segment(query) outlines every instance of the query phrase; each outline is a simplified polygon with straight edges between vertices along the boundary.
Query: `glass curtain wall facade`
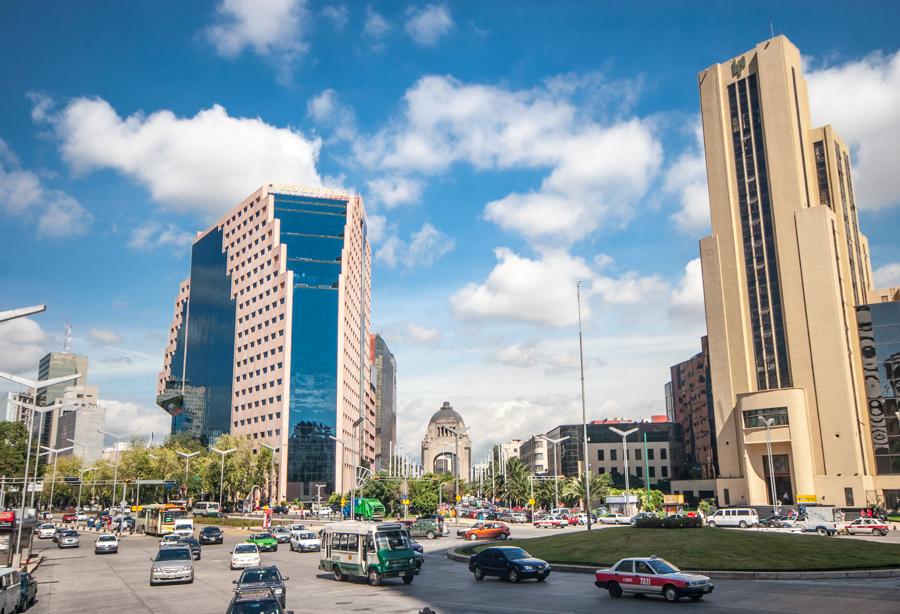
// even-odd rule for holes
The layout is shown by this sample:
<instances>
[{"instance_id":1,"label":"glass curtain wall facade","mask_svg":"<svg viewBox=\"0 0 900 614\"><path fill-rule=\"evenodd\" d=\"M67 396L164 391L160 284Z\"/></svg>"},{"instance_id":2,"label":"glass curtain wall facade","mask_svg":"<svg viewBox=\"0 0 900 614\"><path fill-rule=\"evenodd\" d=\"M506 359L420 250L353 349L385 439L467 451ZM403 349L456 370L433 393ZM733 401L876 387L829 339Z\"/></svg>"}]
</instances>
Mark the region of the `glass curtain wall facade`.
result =
<instances>
[{"instance_id":1,"label":"glass curtain wall facade","mask_svg":"<svg viewBox=\"0 0 900 614\"><path fill-rule=\"evenodd\" d=\"M900 302L889 302L858 306L857 311L858 328L863 356L863 367L872 444L877 475L900 475L900 377Z\"/></svg>"}]
</instances>

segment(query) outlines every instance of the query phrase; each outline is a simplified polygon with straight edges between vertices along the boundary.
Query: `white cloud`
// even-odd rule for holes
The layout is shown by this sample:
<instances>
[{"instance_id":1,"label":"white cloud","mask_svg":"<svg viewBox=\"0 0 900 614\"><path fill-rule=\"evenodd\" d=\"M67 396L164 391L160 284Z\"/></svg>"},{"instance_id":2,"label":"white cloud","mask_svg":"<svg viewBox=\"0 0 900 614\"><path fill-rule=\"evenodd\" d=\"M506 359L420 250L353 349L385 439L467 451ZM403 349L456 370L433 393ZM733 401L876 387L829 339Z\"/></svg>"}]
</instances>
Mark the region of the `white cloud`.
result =
<instances>
[{"instance_id":1,"label":"white cloud","mask_svg":"<svg viewBox=\"0 0 900 614\"><path fill-rule=\"evenodd\" d=\"M900 263L890 263L873 270L873 276L875 287L881 289L895 287L900 287Z\"/></svg>"},{"instance_id":2,"label":"white cloud","mask_svg":"<svg viewBox=\"0 0 900 614\"><path fill-rule=\"evenodd\" d=\"M696 258L687 263L677 288L673 290L670 301L670 316L678 323L690 323L700 325L705 325L705 316L702 271L700 258Z\"/></svg>"},{"instance_id":3,"label":"white cloud","mask_svg":"<svg viewBox=\"0 0 900 614\"><path fill-rule=\"evenodd\" d=\"M603 224L610 225L627 221L656 174L663 151L648 120L624 119L601 125L580 114L572 98L582 85L572 80L572 88L553 87L514 91L494 86L465 84L446 76L425 76L414 84L404 95L405 106L400 119L384 130L354 143L355 156L364 166L404 175L440 173L459 161L480 169L550 169L538 190L526 193L513 193L487 204L484 217L505 228L516 231L533 240L556 239L571 241L585 237Z\"/></svg>"},{"instance_id":4,"label":"white cloud","mask_svg":"<svg viewBox=\"0 0 900 614\"><path fill-rule=\"evenodd\" d=\"M35 374L40 358L45 354L44 344L47 340L47 335L40 325L28 318L18 318L0 324L0 370L17 374Z\"/></svg>"},{"instance_id":5,"label":"white cloud","mask_svg":"<svg viewBox=\"0 0 900 614\"><path fill-rule=\"evenodd\" d=\"M858 207L864 209L877 209L900 204L900 175L897 171L897 162L900 158L900 51L891 54L873 53L861 59L810 71L807 75L811 111L815 125L830 124L854 151L854 187Z\"/></svg>"},{"instance_id":6,"label":"white cloud","mask_svg":"<svg viewBox=\"0 0 900 614\"><path fill-rule=\"evenodd\" d=\"M165 226L155 222L148 222L138 226L133 229L128 245L133 249L146 251L162 247L173 247L177 248L190 246L193 239L192 233L182 230L176 225L171 223Z\"/></svg>"},{"instance_id":7,"label":"white cloud","mask_svg":"<svg viewBox=\"0 0 900 614\"><path fill-rule=\"evenodd\" d=\"M509 345L499 348L491 353L491 357L492 361L502 364L519 367L530 367L536 365L539 361L541 357L541 350L536 342L532 341L528 341Z\"/></svg>"},{"instance_id":8,"label":"white cloud","mask_svg":"<svg viewBox=\"0 0 900 614\"><path fill-rule=\"evenodd\" d=\"M429 223L425 223L419 230L412 234L408 242L401 239L395 234L388 237L376 252L376 260L389 268L395 268L400 267L410 269L429 266L454 249L455 241Z\"/></svg>"},{"instance_id":9,"label":"white cloud","mask_svg":"<svg viewBox=\"0 0 900 614\"><path fill-rule=\"evenodd\" d=\"M16 156L1 138L0 141L0 209L9 215L24 217L27 222L34 225L39 236L53 238L75 237L85 234L94 217L74 198L61 191L46 188L37 174L31 171L22 169Z\"/></svg>"},{"instance_id":10,"label":"white cloud","mask_svg":"<svg viewBox=\"0 0 900 614\"><path fill-rule=\"evenodd\" d=\"M438 340L441 336L441 332L440 329L427 327L416 323L411 322L406 324L405 339L418 343L431 343Z\"/></svg>"},{"instance_id":11,"label":"white cloud","mask_svg":"<svg viewBox=\"0 0 900 614\"><path fill-rule=\"evenodd\" d=\"M425 185L421 180L400 176L392 176L375 179L368 182L369 196L377 203L383 204L388 210L401 205L418 203Z\"/></svg>"},{"instance_id":12,"label":"white cloud","mask_svg":"<svg viewBox=\"0 0 900 614\"><path fill-rule=\"evenodd\" d=\"M371 6L367 6L366 11L366 18L364 23L363 34L370 39L370 45L373 50L380 51L384 50L384 45L382 41L383 37L392 29L390 23L379 13L373 10Z\"/></svg>"},{"instance_id":13,"label":"white cloud","mask_svg":"<svg viewBox=\"0 0 900 614\"><path fill-rule=\"evenodd\" d=\"M368 234L368 238L371 244L378 244L385 238L388 228L387 220L384 215L371 214L366 216L366 223Z\"/></svg>"},{"instance_id":14,"label":"white cloud","mask_svg":"<svg viewBox=\"0 0 900 614\"><path fill-rule=\"evenodd\" d=\"M91 328L88 332L88 336L91 341L103 345L118 345L122 343L122 337L116 332L110 329Z\"/></svg>"},{"instance_id":15,"label":"white cloud","mask_svg":"<svg viewBox=\"0 0 900 614\"><path fill-rule=\"evenodd\" d=\"M330 129L333 134L333 140L351 140L356 137L356 119L353 110L341 102L336 92L332 89L327 89L308 101L307 106L307 114L318 126Z\"/></svg>"},{"instance_id":16,"label":"white cloud","mask_svg":"<svg viewBox=\"0 0 900 614\"><path fill-rule=\"evenodd\" d=\"M99 404L107 409L106 422L106 430L118 434L147 439L152 432L155 439L162 440L168 435L171 429L171 416L158 407L146 408L136 403L111 400L100 400Z\"/></svg>"},{"instance_id":17,"label":"white cloud","mask_svg":"<svg viewBox=\"0 0 900 614\"><path fill-rule=\"evenodd\" d=\"M663 186L663 192L678 199L679 209L671 217L677 228L687 234L698 234L710 229L710 213L705 161L703 152L702 129L698 118L694 131L696 141L694 146L682 153L666 171Z\"/></svg>"},{"instance_id":18,"label":"white cloud","mask_svg":"<svg viewBox=\"0 0 900 614\"><path fill-rule=\"evenodd\" d=\"M346 5L327 5L321 9L321 15L332 23L337 30L343 30L348 21L348 10Z\"/></svg>"},{"instance_id":19,"label":"white cloud","mask_svg":"<svg viewBox=\"0 0 900 614\"><path fill-rule=\"evenodd\" d=\"M506 248L499 248L494 251L498 262L483 284L470 283L451 296L451 307L456 317L463 319L492 318L523 321L548 326L566 326L575 323L577 319L575 292L576 280L591 280L593 273L582 258L574 257L563 251L554 251L543 254L538 260L521 256ZM590 313L589 305L585 304L583 308L583 316L588 317Z\"/></svg>"},{"instance_id":20,"label":"white cloud","mask_svg":"<svg viewBox=\"0 0 900 614\"><path fill-rule=\"evenodd\" d=\"M405 26L405 31L417 44L428 47L433 47L453 28L454 24L448 8L444 5L430 4L418 10L413 10Z\"/></svg>"},{"instance_id":21,"label":"white cloud","mask_svg":"<svg viewBox=\"0 0 900 614\"><path fill-rule=\"evenodd\" d=\"M78 98L72 101L55 119L62 155L75 172L82 173L102 169L113 169L129 177L148 189L155 200L172 211L199 213L207 219L213 219L227 210L264 183L295 183L316 185L321 182L315 167L320 147L320 140L310 140L291 128L277 128L258 119L231 117L219 104L201 111L191 118L181 118L166 109L146 116L140 112L123 119L104 99Z\"/></svg>"},{"instance_id":22,"label":"white cloud","mask_svg":"<svg viewBox=\"0 0 900 614\"><path fill-rule=\"evenodd\" d=\"M630 270L618 277L598 276L592 285L591 293L600 296L604 303L611 305L636 305L649 301L658 301L665 298L668 292L668 285L662 277L656 274L644 276Z\"/></svg>"},{"instance_id":23,"label":"white cloud","mask_svg":"<svg viewBox=\"0 0 900 614\"><path fill-rule=\"evenodd\" d=\"M235 58L248 48L259 56L272 59L276 64L281 79L288 81L292 65L296 58L307 51L309 45L304 39L307 30L308 14L305 0L222 0L217 9L217 22L206 29L206 35L221 57Z\"/></svg>"}]
</instances>

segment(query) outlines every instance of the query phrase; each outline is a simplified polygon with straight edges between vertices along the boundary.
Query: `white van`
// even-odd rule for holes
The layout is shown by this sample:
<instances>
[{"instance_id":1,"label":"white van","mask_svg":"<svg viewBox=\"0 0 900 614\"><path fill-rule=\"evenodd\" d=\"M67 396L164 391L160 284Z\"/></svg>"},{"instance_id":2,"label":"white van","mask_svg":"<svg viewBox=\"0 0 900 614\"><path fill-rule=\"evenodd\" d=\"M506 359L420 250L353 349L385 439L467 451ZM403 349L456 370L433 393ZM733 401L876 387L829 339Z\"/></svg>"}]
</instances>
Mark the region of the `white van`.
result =
<instances>
[{"instance_id":1,"label":"white van","mask_svg":"<svg viewBox=\"0 0 900 614\"><path fill-rule=\"evenodd\" d=\"M193 519L183 518L176 518L174 524L174 529L171 534L178 536L191 537L194 535L194 526Z\"/></svg>"},{"instance_id":2,"label":"white van","mask_svg":"<svg viewBox=\"0 0 900 614\"><path fill-rule=\"evenodd\" d=\"M757 511L751 508L729 508L717 510L707 518L707 525L711 527L721 526L726 527L734 527L747 528L759 525L759 517Z\"/></svg>"},{"instance_id":3,"label":"white van","mask_svg":"<svg viewBox=\"0 0 900 614\"><path fill-rule=\"evenodd\" d=\"M16 612L18 608L21 594L20 581L20 575L17 569L7 568L0 571L0 611L4 614L12 614Z\"/></svg>"}]
</instances>

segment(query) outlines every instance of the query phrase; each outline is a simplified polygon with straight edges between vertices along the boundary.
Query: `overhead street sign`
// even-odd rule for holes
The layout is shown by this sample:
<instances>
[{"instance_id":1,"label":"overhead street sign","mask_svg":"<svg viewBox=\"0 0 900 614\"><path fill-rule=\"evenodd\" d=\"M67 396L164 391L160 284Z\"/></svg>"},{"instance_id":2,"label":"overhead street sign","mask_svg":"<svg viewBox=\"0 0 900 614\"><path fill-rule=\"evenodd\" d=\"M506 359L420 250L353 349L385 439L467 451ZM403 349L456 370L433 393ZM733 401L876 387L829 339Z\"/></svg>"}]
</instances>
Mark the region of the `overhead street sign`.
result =
<instances>
[{"instance_id":1,"label":"overhead street sign","mask_svg":"<svg viewBox=\"0 0 900 614\"><path fill-rule=\"evenodd\" d=\"M165 485L168 481L161 480L139 479L133 481L133 484L140 485ZM173 485L174 485L174 481L171 481Z\"/></svg>"}]
</instances>

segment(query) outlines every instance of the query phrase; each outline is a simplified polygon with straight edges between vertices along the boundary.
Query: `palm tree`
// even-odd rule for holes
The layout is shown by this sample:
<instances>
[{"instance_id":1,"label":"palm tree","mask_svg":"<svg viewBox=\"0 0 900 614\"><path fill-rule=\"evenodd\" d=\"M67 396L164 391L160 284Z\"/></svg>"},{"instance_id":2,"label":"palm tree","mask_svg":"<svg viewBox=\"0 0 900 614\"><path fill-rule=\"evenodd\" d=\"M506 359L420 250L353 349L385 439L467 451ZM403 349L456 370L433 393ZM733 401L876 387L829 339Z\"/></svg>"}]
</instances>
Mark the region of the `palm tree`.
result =
<instances>
[{"instance_id":1,"label":"palm tree","mask_svg":"<svg viewBox=\"0 0 900 614\"><path fill-rule=\"evenodd\" d=\"M530 497L531 491L531 474L525 464L519 458L511 458L507 463L506 474L503 484L503 496L511 505L522 505L527 502Z\"/></svg>"},{"instance_id":2,"label":"palm tree","mask_svg":"<svg viewBox=\"0 0 900 614\"><path fill-rule=\"evenodd\" d=\"M550 509L556 507L556 497L557 489L556 482L559 481L558 490L561 495L564 488L563 481L552 478L548 479L536 480L534 488L535 498L538 506L545 509Z\"/></svg>"},{"instance_id":3,"label":"palm tree","mask_svg":"<svg viewBox=\"0 0 900 614\"><path fill-rule=\"evenodd\" d=\"M580 505L584 510L590 507L585 505L586 494L585 489L585 479L583 475L567 479L563 491L563 496L568 501L578 501ZM592 474L590 484L591 498L592 502L596 500L604 498L608 493L611 482L610 474Z\"/></svg>"}]
</instances>

